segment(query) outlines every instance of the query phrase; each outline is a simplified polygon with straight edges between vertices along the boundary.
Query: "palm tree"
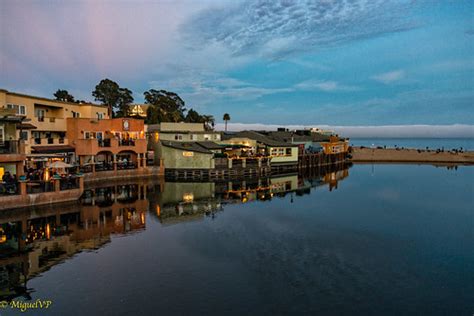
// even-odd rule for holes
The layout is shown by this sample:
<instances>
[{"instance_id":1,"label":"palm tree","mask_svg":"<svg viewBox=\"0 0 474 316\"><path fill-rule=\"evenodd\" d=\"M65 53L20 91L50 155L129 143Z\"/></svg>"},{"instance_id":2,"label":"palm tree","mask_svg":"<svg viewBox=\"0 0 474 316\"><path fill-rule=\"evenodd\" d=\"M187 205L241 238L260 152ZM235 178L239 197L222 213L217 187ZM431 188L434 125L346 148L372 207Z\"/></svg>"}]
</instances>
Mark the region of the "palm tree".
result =
<instances>
[{"instance_id":1,"label":"palm tree","mask_svg":"<svg viewBox=\"0 0 474 316\"><path fill-rule=\"evenodd\" d=\"M231 120L230 115L227 113L225 113L223 117L223 119L225 122L225 131L227 131L227 122Z\"/></svg>"}]
</instances>

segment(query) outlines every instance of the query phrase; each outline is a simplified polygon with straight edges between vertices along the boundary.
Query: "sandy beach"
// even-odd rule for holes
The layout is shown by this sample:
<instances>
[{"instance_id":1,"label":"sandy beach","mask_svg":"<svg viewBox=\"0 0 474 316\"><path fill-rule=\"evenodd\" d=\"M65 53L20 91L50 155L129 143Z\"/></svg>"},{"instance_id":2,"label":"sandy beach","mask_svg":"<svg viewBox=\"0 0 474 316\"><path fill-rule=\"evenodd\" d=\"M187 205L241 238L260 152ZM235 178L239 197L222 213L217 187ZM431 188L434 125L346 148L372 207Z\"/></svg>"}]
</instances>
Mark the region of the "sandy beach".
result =
<instances>
[{"instance_id":1,"label":"sandy beach","mask_svg":"<svg viewBox=\"0 0 474 316\"><path fill-rule=\"evenodd\" d=\"M412 163L410 162L421 163L443 163L466 164L474 164L474 152L470 151L470 152L457 153L451 152L436 152L436 150L432 150L402 149L386 148L388 149L375 149L364 147L352 147L352 162L379 162L384 163L395 162Z\"/></svg>"}]
</instances>

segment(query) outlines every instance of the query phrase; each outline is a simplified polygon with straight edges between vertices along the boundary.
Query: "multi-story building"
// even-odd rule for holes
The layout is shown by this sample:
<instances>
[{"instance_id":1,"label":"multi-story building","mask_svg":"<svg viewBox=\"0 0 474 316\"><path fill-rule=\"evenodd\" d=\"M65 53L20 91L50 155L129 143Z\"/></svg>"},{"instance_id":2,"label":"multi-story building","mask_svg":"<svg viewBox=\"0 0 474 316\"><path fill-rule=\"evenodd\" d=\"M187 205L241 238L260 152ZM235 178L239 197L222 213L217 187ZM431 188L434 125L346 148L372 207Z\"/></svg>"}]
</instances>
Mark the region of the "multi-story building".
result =
<instances>
[{"instance_id":1,"label":"multi-story building","mask_svg":"<svg viewBox=\"0 0 474 316\"><path fill-rule=\"evenodd\" d=\"M164 122L159 124L148 125L148 132L152 139L157 140L183 142L210 141L221 141L221 133L214 131L206 130L203 123L183 123L185 122L175 123Z\"/></svg>"},{"instance_id":2,"label":"multi-story building","mask_svg":"<svg viewBox=\"0 0 474 316\"><path fill-rule=\"evenodd\" d=\"M78 161L81 166L90 165L93 172L97 170L111 170L137 168L145 167L146 163L147 143L144 130L144 121L139 119L127 118L119 118L98 120L94 120L82 118L67 118L67 131L66 135L69 141L69 145L73 147Z\"/></svg>"},{"instance_id":3,"label":"multi-story building","mask_svg":"<svg viewBox=\"0 0 474 316\"><path fill-rule=\"evenodd\" d=\"M50 155L71 156L74 149L70 144L66 136L68 118L108 119L106 106L89 103L76 103L59 101L41 97L37 97L8 91L0 89L0 108L12 109L17 117L23 117L30 121L17 125L17 137L25 141L25 152L27 156L33 159Z\"/></svg>"},{"instance_id":4,"label":"multi-story building","mask_svg":"<svg viewBox=\"0 0 474 316\"><path fill-rule=\"evenodd\" d=\"M8 171L12 176L15 175L19 176L23 174L23 165L25 158L24 145L22 141L17 138L17 126L22 123L23 118L16 116L16 112L12 109L4 109L0 108L0 179L2 179L4 173Z\"/></svg>"}]
</instances>

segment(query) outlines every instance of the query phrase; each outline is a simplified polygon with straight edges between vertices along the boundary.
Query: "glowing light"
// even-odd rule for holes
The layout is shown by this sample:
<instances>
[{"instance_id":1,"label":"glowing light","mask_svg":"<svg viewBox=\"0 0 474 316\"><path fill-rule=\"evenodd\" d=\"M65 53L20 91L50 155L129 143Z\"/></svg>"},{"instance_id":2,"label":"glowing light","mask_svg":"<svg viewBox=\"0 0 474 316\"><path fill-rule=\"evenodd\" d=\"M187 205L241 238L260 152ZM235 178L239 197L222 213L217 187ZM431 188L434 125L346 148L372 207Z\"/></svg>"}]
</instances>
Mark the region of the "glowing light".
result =
<instances>
[{"instance_id":1,"label":"glowing light","mask_svg":"<svg viewBox=\"0 0 474 316\"><path fill-rule=\"evenodd\" d=\"M49 239L50 239L50 232L51 234L50 229L50 225L49 222L46 226L46 238Z\"/></svg>"},{"instance_id":2,"label":"glowing light","mask_svg":"<svg viewBox=\"0 0 474 316\"><path fill-rule=\"evenodd\" d=\"M161 209L159 205L157 205L156 208L156 212L157 216L160 216L161 212Z\"/></svg>"},{"instance_id":3,"label":"glowing light","mask_svg":"<svg viewBox=\"0 0 474 316\"><path fill-rule=\"evenodd\" d=\"M194 200L194 196L193 193L184 193L183 196L183 201L186 202L192 202Z\"/></svg>"}]
</instances>

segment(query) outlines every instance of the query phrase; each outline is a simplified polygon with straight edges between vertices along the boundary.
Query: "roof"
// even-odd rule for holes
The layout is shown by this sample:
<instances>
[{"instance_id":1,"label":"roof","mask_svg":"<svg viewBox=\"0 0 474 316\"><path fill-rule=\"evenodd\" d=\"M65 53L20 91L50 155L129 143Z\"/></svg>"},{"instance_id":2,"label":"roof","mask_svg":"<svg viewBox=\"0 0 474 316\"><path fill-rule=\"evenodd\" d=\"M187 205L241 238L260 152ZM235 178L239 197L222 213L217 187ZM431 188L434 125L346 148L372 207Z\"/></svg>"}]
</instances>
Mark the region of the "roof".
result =
<instances>
[{"instance_id":1,"label":"roof","mask_svg":"<svg viewBox=\"0 0 474 316\"><path fill-rule=\"evenodd\" d=\"M71 146L67 145L54 145L50 146L31 146L32 152L33 153L55 153L74 152L75 148Z\"/></svg>"},{"instance_id":2,"label":"roof","mask_svg":"<svg viewBox=\"0 0 474 316\"><path fill-rule=\"evenodd\" d=\"M29 98L46 101L50 102L54 102L64 104L74 105L79 106L84 105L88 105L100 107L107 107L107 105L98 104L92 103L82 103L70 102L52 99L43 97L35 96L14 92L9 91L4 89L0 89L0 92L4 92L8 94L23 97Z\"/></svg>"},{"instance_id":3,"label":"roof","mask_svg":"<svg viewBox=\"0 0 474 316\"><path fill-rule=\"evenodd\" d=\"M202 147L210 150L213 149L222 149L226 146L221 145L211 141L202 141L198 142L195 142Z\"/></svg>"},{"instance_id":4,"label":"roof","mask_svg":"<svg viewBox=\"0 0 474 316\"><path fill-rule=\"evenodd\" d=\"M206 154L212 154L214 153L210 151L199 145L195 142L179 142L165 141L161 141L161 144L166 147L172 148L185 151L189 151L201 153Z\"/></svg>"},{"instance_id":5,"label":"roof","mask_svg":"<svg viewBox=\"0 0 474 316\"><path fill-rule=\"evenodd\" d=\"M248 138L264 144L268 146L281 147L293 147L297 146L290 143L285 142L272 139L269 137L258 132L252 131L243 131L241 132L235 133L233 137L240 138Z\"/></svg>"}]
</instances>

